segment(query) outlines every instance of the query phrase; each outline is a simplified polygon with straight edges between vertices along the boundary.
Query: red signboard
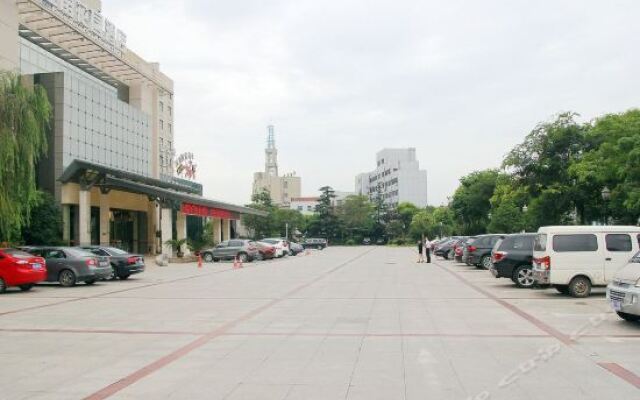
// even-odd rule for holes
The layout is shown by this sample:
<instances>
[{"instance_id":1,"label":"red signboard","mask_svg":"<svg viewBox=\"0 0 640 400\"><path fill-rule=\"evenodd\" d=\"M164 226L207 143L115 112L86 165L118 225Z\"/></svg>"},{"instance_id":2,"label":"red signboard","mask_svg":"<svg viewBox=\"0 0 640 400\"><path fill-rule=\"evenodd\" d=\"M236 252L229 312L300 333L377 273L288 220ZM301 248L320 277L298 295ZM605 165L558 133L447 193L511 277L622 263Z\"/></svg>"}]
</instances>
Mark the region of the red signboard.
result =
<instances>
[{"instance_id":1,"label":"red signboard","mask_svg":"<svg viewBox=\"0 0 640 400\"><path fill-rule=\"evenodd\" d=\"M181 206L181 212L188 215L193 215L205 217L212 217L224 219L239 219L237 214L231 211L226 210L222 209L199 205L183 202Z\"/></svg>"}]
</instances>

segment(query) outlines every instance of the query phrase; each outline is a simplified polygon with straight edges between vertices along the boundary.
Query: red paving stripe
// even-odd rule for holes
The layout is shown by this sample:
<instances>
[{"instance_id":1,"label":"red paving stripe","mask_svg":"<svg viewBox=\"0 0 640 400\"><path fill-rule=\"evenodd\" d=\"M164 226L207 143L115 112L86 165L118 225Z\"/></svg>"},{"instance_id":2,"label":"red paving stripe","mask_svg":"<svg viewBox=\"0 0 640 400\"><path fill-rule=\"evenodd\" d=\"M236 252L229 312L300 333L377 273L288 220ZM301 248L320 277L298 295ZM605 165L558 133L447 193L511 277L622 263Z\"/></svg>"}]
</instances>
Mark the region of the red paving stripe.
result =
<instances>
[{"instance_id":1,"label":"red paving stripe","mask_svg":"<svg viewBox=\"0 0 640 400\"><path fill-rule=\"evenodd\" d=\"M539 334L484 334L430 333L342 333L334 333L294 332L290 333L284 332L234 332L232 333L225 333L224 336L276 336L299 337L325 337L329 338L336 337L380 338L423 337L454 338L549 338L549 335Z\"/></svg>"},{"instance_id":2,"label":"red paving stripe","mask_svg":"<svg viewBox=\"0 0 640 400\"><path fill-rule=\"evenodd\" d=\"M459 274L447 268L436 262L435 265L447 272L469 287L491 299L529 322L541 330L554 337L566 345L570 345L574 343L570 336L563 333L554 328L516 306L500 298L471 282Z\"/></svg>"},{"instance_id":3,"label":"red paving stripe","mask_svg":"<svg viewBox=\"0 0 640 400\"><path fill-rule=\"evenodd\" d=\"M215 271L205 274L201 274L178 278L166 281L152 283L133 287L116 290L91 296L77 297L58 302L23 308L4 312L0 312L0 316L13 314L45 308L52 307L58 305L84 300L100 298L109 295L127 292L135 290L183 281L224 272L231 271L234 269L232 268ZM68 288L64 290L73 290ZM38 298L37 296L32 298Z\"/></svg>"},{"instance_id":4,"label":"red paving stripe","mask_svg":"<svg viewBox=\"0 0 640 400\"><path fill-rule=\"evenodd\" d=\"M374 250L372 249L357 256L323 273L312 280L293 289L280 298L271 301L266 304L247 313L235 320L231 321L208 333L198 338L186 345L153 362L110 385L86 397L85 400L99 400L108 398L126 388L188 354L192 351L203 346L213 339L222 335L240 323L252 318L275 305L323 279L332 273L340 269Z\"/></svg>"},{"instance_id":5,"label":"red paving stripe","mask_svg":"<svg viewBox=\"0 0 640 400\"><path fill-rule=\"evenodd\" d=\"M599 366L607 370L613 374L626 381L635 387L640 389L640 376L639 376L628 370L616 363L598 363Z\"/></svg>"}]
</instances>

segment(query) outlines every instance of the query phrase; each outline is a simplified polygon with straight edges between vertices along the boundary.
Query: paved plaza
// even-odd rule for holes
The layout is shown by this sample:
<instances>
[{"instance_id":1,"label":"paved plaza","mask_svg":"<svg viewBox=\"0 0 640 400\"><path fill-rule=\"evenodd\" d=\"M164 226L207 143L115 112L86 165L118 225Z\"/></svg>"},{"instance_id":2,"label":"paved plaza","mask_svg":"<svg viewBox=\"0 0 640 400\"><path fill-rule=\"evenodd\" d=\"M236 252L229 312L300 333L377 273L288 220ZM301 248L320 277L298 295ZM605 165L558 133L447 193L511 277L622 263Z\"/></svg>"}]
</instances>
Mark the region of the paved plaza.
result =
<instances>
[{"instance_id":1,"label":"paved plaza","mask_svg":"<svg viewBox=\"0 0 640 400\"><path fill-rule=\"evenodd\" d=\"M127 280L64 288L54 285L40 285L28 293L11 290L0 297L0 399L301 399L506 399L640 399L640 325L622 322L610 311L601 289L585 300L560 295L554 290L519 290L507 279L494 279L488 271L440 260L433 264L416 264L413 249L382 247L336 247L282 260L247 264L241 269L233 269L231 263L207 264L200 270L193 264L150 267L145 273Z\"/></svg>"}]
</instances>

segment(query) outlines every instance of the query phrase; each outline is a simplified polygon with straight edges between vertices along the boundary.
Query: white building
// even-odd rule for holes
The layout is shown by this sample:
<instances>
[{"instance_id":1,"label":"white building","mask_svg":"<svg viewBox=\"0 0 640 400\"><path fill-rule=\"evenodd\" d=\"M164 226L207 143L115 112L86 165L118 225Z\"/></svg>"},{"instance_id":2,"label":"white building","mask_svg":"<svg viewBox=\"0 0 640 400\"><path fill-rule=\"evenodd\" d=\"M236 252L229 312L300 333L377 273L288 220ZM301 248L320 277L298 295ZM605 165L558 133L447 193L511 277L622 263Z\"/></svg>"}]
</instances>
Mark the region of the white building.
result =
<instances>
[{"instance_id":1,"label":"white building","mask_svg":"<svg viewBox=\"0 0 640 400\"><path fill-rule=\"evenodd\" d=\"M415 148L407 148L405 149L384 149L378 152L376 156L377 168L373 171L356 175L355 189L357 194L365 195L373 200L379 192L386 204L393 206L403 202L408 202L420 207L425 207L427 203L427 170L420 170Z\"/></svg>"},{"instance_id":2,"label":"white building","mask_svg":"<svg viewBox=\"0 0 640 400\"><path fill-rule=\"evenodd\" d=\"M315 209L321 197L315 197L301 197L291 198L289 209L300 211L303 214L310 215L315 213ZM343 205L345 199L349 196L355 195L355 192L335 191L334 194L335 196L332 200L332 204L334 207Z\"/></svg>"}]
</instances>

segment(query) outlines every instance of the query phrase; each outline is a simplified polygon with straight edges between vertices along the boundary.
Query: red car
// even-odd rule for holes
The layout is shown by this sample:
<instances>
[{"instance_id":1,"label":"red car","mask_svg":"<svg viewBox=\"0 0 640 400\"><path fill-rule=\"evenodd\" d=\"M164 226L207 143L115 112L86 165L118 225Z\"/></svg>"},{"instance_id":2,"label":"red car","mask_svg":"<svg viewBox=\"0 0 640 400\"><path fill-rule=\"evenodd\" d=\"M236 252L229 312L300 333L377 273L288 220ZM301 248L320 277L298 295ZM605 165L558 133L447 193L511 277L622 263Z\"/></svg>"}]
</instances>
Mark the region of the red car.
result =
<instances>
[{"instance_id":1,"label":"red car","mask_svg":"<svg viewBox=\"0 0 640 400\"><path fill-rule=\"evenodd\" d=\"M9 248L0 248L0 293L4 292L8 286L17 286L24 291L28 291L37 283L45 280L47 276L47 271L44 259L30 254L20 250Z\"/></svg>"},{"instance_id":2,"label":"red car","mask_svg":"<svg viewBox=\"0 0 640 400\"><path fill-rule=\"evenodd\" d=\"M259 254L258 258L262 260L272 259L276 257L276 247L267 243L261 242L256 242L256 245L258 249Z\"/></svg>"}]
</instances>

